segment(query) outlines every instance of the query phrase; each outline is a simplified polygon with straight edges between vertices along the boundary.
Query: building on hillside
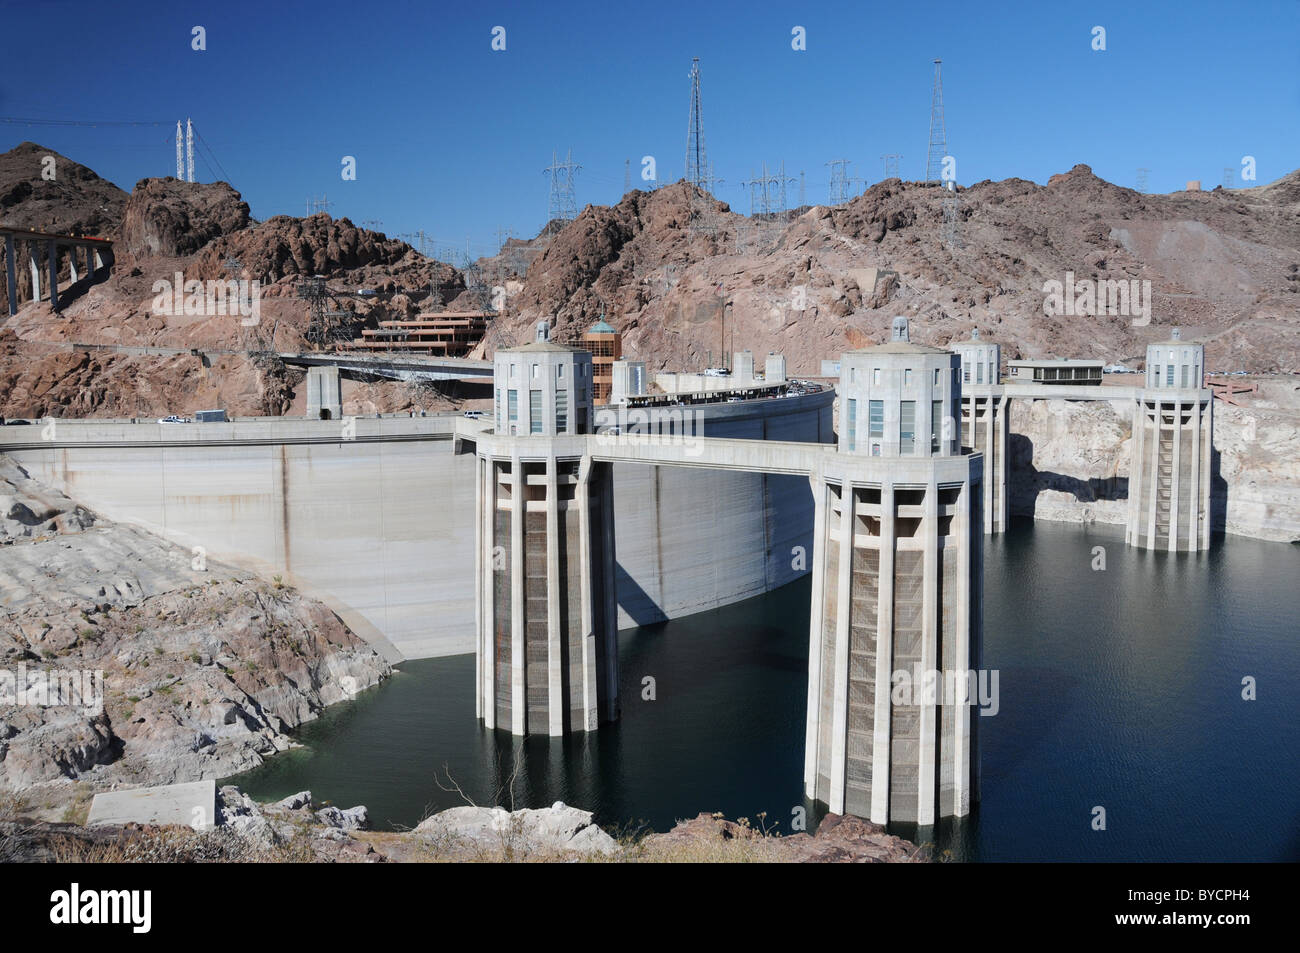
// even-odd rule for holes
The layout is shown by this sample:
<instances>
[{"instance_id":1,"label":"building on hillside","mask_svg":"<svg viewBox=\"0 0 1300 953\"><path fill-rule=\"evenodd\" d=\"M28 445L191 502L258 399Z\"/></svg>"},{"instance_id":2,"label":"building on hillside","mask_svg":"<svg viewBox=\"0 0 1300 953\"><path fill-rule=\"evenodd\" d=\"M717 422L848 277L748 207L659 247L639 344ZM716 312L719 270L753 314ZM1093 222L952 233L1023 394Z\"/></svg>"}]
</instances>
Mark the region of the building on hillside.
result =
<instances>
[{"instance_id":1,"label":"building on hillside","mask_svg":"<svg viewBox=\"0 0 1300 953\"><path fill-rule=\"evenodd\" d=\"M441 357L463 357L479 343L486 331L492 311L420 313L412 320L380 320L378 327L363 329L361 338L355 339L347 347L358 350L415 352Z\"/></svg>"}]
</instances>

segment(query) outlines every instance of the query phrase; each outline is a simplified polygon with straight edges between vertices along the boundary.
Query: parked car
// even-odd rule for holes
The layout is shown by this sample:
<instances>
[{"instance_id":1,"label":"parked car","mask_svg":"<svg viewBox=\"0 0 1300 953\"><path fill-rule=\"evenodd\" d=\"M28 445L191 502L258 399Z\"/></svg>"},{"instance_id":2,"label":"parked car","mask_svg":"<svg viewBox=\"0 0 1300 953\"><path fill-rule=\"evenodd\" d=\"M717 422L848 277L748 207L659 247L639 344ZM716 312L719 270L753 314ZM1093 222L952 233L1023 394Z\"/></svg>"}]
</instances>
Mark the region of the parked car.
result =
<instances>
[{"instance_id":1,"label":"parked car","mask_svg":"<svg viewBox=\"0 0 1300 953\"><path fill-rule=\"evenodd\" d=\"M162 424L165 423L183 423L187 422L185 419L177 415L170 415L158 419L158 423Z\"/></svg>"}]
</instances>

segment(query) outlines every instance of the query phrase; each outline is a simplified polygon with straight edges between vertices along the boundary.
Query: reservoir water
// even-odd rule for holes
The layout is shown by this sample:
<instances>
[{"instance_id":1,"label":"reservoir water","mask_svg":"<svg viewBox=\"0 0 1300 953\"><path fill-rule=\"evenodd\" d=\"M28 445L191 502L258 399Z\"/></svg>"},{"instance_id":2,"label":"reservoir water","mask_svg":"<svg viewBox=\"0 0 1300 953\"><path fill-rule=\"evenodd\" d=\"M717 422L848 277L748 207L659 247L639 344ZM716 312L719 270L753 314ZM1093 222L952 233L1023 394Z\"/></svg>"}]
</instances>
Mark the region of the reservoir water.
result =
<instances>
[{"instance_id":1,"label":"reservoir water","mask_svg":"<svg viewBox=\"0 0 1300 953\"><path fill-rule=\"evenodd\" d=\"M985 668L999 671L998 714L979 718L983 798L972 817L925 830L897 830L959 860L1299 860L1300 840L1300 546L1225 537L1206 553L1169 556L1128 549L1120 527L1083 527L1025 521L986 541ZM472 655L404 663L390 681L330 710L297 733L302 746L230 781L261 801L307 790L342 807L365 803L376 828L405 829L436 810L467 803L537 808L558 800L593 811L607 829L645 826L663 830L702 811L757 818L785 834L800 808L813 828L821 814L802 794L809 582L805 580L722 610L620 633L621 720L594 733L555 741L484 731L475 720ZM1255 701L1242 698L1247 678L1255 680ZM1104 808L1105 829L1097 829L1098 808Z\"/></svg>"}]
</instances>

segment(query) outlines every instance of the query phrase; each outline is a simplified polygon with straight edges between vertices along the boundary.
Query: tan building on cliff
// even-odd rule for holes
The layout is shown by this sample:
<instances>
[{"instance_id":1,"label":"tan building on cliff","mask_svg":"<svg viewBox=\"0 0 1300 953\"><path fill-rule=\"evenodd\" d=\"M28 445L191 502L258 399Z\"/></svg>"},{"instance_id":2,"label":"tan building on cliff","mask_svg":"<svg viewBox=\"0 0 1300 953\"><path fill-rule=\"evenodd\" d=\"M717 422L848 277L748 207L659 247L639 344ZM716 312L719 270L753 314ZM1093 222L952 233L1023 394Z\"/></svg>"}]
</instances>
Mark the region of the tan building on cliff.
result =
<instances>
[{"instance_id":1,"label":"tan building on cliff","mask_svg":"<svg viewBox=\"0 0 1300 953\"><path fill-rule=\"evenodd\" d=\"M582 336L582 349L587 351L592 355L593 375L593 399L596 404L608 403L612 389L614 362L622 358L621 341L621 334L602 318Z\"/></svg>"}]
</instances>

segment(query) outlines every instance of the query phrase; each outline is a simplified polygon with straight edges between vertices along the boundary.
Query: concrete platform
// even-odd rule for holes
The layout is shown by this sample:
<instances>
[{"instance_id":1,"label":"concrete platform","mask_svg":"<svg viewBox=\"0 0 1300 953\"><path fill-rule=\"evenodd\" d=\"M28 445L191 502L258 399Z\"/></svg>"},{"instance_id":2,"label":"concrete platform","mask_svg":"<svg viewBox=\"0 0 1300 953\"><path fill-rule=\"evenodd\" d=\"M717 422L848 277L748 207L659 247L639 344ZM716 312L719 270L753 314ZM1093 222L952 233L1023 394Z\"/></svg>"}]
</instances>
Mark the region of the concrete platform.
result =
<instances>
[{"instance_id":1,"label":"concrete platform","mask_svg":"<svg viewBox=\"0 0 1300 953\"><path fill-rule=\"evenodd\" d=\"M87 826L106 825L123 825L128 823L185 825L197 829L209 829L215 824L215 780L194 782L96 794L92 802Z\"/></svg>"}]
</instances>

